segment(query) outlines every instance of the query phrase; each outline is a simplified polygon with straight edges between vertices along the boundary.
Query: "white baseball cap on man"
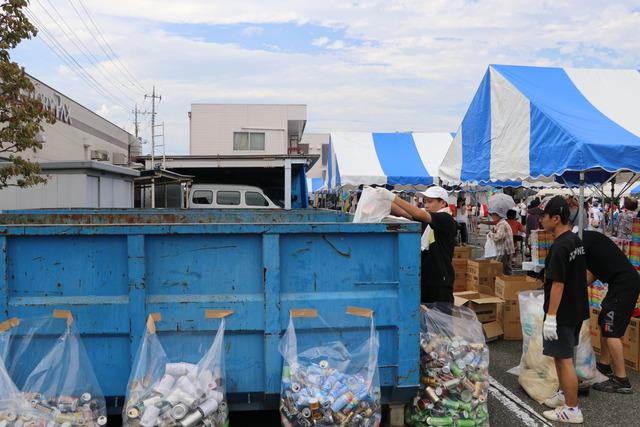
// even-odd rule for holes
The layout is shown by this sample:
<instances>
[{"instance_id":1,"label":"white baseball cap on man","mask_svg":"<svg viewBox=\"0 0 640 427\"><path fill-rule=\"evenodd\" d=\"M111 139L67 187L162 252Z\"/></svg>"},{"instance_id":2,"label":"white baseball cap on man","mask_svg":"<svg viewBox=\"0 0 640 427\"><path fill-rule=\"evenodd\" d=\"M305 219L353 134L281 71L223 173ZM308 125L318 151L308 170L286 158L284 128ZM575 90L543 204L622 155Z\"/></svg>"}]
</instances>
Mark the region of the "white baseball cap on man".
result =
<instances>
[{"instance_id":1,"label":"white baseball cap on man","mask_svg":"<svg viewBox=\"0 0 640 427\"><path fill-rule=\"evenodd\" d=\"M432 199L441 199L445 201L445 202L448 201L448 194L447 190L439 186L433 186L421 193L426 197Z\"/></svg>"}]
</instances>

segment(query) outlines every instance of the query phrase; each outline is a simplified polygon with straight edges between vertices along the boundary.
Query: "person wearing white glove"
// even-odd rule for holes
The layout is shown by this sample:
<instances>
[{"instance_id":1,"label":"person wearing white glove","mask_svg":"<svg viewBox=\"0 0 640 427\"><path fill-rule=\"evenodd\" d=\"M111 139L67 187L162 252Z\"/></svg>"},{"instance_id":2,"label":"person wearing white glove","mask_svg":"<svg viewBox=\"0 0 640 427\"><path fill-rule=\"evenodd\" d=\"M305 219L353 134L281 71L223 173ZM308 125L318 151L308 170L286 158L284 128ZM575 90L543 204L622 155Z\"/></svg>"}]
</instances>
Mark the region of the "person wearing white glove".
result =
<instances>
[{"instance_id":1,"label":"person wearing white glove","mask_svg":"<svg viewBox=\"0 0 640 427\"><path fill-rule=\"evenodd\" d=\"M545 320L543 326L543 336L544 340L550 341L554 341L558 340L556 315L546 315Z\"/></svg>"},{"instance_id":2,"label":"person wearing white glove","mask_svg":"<svg viewBox=\"0 0 640 427\"><path fill-rule=\"evenodd\" d=\"M578 380L573 360L574 350L578 344L580 329L584 320L589 319L588 299L586 281L586 258L583 244L579 237L571 232L572 225L569 221L569 205L563 197L556 196L546 204L541 218L543 227L554 234L554 242L545 261L544 300L545 319L543 326L543 354L554 359L560 386L559 394L543 402L554 409L542 413L546 418L555 422L572 423L583 423L583 416L578 404Z\"/></svg>"}]
</instances>

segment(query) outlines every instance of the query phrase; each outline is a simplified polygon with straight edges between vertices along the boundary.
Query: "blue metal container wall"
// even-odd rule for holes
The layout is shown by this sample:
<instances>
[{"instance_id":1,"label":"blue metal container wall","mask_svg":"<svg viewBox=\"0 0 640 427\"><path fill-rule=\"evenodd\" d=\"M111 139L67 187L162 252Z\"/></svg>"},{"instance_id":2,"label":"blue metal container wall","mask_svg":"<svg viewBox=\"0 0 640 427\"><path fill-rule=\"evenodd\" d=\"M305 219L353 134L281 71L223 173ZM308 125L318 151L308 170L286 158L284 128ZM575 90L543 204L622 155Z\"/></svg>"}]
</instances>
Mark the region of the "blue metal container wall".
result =
<instances>
[{"instance_id":1,"label":"blue metal container wall","mask_svg":"<svg viewBox=\"0 0 640 427\"><path fill-rule=\"evenodd\" d=\"M348 305L373 308L381 343L379 357L381 385L395 391L417 387L419 379L419 225L414 223L352 224L347 215L317 211L263 213L251 211L193 213L180 211L180 224L150 224L157 212L126 210L102 211L76 210L73 215L84 215L92 224L73 225L63 211L21 212L21 220L0 214L0 267L0 307L5 317L27 317L48 315L54 307L72 310L106 397L124 395L129 372L148 313L160 311L159 335L170 356L195 361L212 341L219 321L203 319L204 309L234 309L234 314L228 318L225 340L228 393L279 393L282 359L277 348L291 308L316 308L329 323L336 326L346 342L360 343L367 334L367 325L344 313ZM298 333L321 333L310 327ZM255 223L260 218L269 223ZM6 222L25 222L13 225Z\"/></svg>"}]
</instances>

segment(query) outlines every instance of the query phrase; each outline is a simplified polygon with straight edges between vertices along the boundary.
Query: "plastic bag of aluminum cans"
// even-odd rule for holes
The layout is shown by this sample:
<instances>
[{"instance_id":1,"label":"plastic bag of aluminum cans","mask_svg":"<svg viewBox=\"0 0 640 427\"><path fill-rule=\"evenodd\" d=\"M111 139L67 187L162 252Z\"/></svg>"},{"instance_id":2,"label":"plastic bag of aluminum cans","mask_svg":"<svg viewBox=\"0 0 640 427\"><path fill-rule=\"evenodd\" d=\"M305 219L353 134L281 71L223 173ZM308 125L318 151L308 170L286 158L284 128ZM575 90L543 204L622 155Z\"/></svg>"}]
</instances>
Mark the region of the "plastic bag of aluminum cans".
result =
<instances>
[{"instance_id":1,"label":"plastic bag of aluminum cans","mask_svg":"<svg viewBox=\"0 0 640 427\"><path fill-rule=\"evenodd\" d=\"M325 427L338 426L361 427L378 427L381 420L380 391L378 372L378 357L379 343L372 310L348 306L347 314L369 319L368 332L362 331L367 329L366 321L348 317L349 332L341 330L341 336L323 320L314 309L291 309L287 330L280 343L279 348L283 358L280 411L282 425L286 427ZM303 332L297 336L294 321Z\"/></svg>"},{"instance_id":2,"label":"plastic bag of aluminum cans","mask_svg":"<svg viewBox=\"0 0 640 427\"><path fill-rule=\"evenodd\" d=\"M197 346L181 346L182 360L174 360L167 355L156 332L156 322L160 321L160 316L157 312L149 316L145 333L136 357L128 384L126 401L122 416L124 426L194 427L198 426L217 427L224 427L228 425L228 412L225 388L225 372L223 346L225 323L224 317L232 313L228 310L206 310L205 317L222 319L212 344L207 344L203 355Z\"/></svg>"},{"instance_id":3,"label":"plastic bag of aluminum cans","mask_svg":"<svg viewBox=\"0 0 640 427\"><path fill-rule=\"evenodd\" d=\"M454 426L465 427L490 425L487 404L487 396L489 385L489 350L486 345L482 326L473 311L465 307L459 307L449 304L437 303L423 306L420 340L421 350L421 385L417 395L407 407L404 421L411 427L436 426Z\"/></svg>"},{"instance_id":4,"label":"plastic bag of aluminum cans","mask_svg":"<svg viewBox=\"0 0 640 427\"><path fill-rule=\"evenodd\" d=\"M87 353L75 326L74 319L70 311L54 309L53 316L44 318L20 319L20 325L15 328L7 356L7 367L20 392L19 410L14 420L13 413L7 420L9 425L25 425L60 427L87 426L101 426L107 424L105 400Z\"/></svg>"},{"instance_id":5,"label":"plastic bag of aluminum cans","mask_svg":"<svg viewBox=\"0 0 640 427\"><path fill-rule=\"evenodd\" d=\"M20 393L12 379L9 375L4 362L6 356L8 352L11 329L19 325L19 319L13 318L0 323L0 426L4 421L8 426L10 422L16 421L20 410L20 404L23 403L20 397Z\"/></svg>"}]
</instances>

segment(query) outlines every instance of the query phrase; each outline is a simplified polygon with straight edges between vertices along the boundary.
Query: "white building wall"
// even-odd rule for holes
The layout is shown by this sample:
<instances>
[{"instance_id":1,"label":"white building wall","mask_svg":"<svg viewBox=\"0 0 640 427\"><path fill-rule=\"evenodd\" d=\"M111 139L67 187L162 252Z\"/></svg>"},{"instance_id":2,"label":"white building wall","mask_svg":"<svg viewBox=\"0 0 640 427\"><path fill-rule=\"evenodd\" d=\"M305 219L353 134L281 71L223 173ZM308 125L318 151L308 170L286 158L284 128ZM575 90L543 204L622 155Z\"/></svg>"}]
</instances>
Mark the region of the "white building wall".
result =
<instances>
[{"instance_id":1,"label":"white building wall","mask_svg":"<svg viewBox=\"0 0 640 427\"><path fill-rule=\"evenodd\" d=\"M309 148L309 154L318 155L320 156L311 169L307 173L307 178L325 178L327 167L326 161L328 161L322 157L322 145L328 145L330 140L330 133L305 133L301 141L301 144L308 144Z\"/></svg>"},{"instance_id":2,"label":"white building wall","mask_svg":"<svg viewBox=\"0 0 640 427\"><path fill-rule=\"evenodd\" d=\"M306 120L306 105L259 105L237 104L192 104L190 126L190 155L235 155L249 154L286 155L288 151L288 128L290 120ZM265 150L255 151L240 150L234 152L233 145L233 132L265 132Z\"/></svg>"},{"instance_id":3,"label":"white building wall","mask_svg":"<svg viewBox=\"0 0 640 427\"><path fill-rule=\"evenodd\" d=\"M128 154L128 145L132 136L126 131L43 83L32 78L36 95L47 105L58 112L58 121L54 124L43 123L45 141L42 149L34 153L24 151L23 156L36 161L53 161L90 160L90 150L100 150L107 151L111 160L114 153Z\"/></svg>"},{"instance_id":4,"label":"white building wall","mask_svg":"<svg viewBox=\"0 0 640 427\"><path fill-rule=\"evenodd\" d=\"M22 189L14 187L10 187L0 190L0 210L48 208L133 208L133 184L131 180L112 176L102 176L88 175L84 173L62 173L48 175L48 183L41 185Z\"/></svg>"}]
</instances>

